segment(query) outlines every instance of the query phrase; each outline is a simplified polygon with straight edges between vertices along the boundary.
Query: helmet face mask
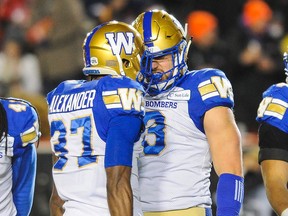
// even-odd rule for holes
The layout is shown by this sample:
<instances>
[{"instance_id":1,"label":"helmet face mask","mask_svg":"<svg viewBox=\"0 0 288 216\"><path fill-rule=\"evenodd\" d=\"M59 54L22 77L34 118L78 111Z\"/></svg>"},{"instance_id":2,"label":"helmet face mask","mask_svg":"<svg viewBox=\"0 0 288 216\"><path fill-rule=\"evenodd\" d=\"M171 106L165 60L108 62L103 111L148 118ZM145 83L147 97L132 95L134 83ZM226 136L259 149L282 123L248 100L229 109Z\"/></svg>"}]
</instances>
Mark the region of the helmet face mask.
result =
<instances>
[{"instance_id":1,"label":"helmet face mask","mask_svg":"<svg viewBox=\"0 0 288 216\"><path fill-rule=\"evenodd\" d=\"M83 46L83 55L85 67L83 68L83 72L86 76L91 75L118 75L127 76L133 79L135 79L138 72L140 68L140 56L143 52L144 48L143 45L143 41L139 33L131 26L125 23L120 22L116 21L112 21L98 26L88 33L84 41Z\"/></svg>"},{"instance_id":2,"label":"helmet face mask","mask_svg":"<svg viewBox=\"0 0 288 216\"><path fill-rule=\"evenodd\" d=\"M162 10L153 10L140 14L132 24L140 33L144 41L145 46L145 50L141 59L141 65L140 72L137 77L136 80L141 83L146 90L151 95L155 95L169 90L176 85L182 76L187 70L186 58L189 47L187 43L183 28L177 19ZM164 72L153 71L152 64L154 59L166 55L171 55L173 64L172 68ZM162 77L166 77L165 81Z\"/></svg>"},{"instance_id":3,"label":"helmet face mask","mask_svg":"<svg viewBox=\"0 0 288 216\"><path fill-rule=\"evenodd\" d=\"M181 50L179 53L179 49L180 44L170 49L163 51L152 53L148 50L144 51L143 56L142 54L140 71L136 79L140 83L147 89L150 95L156 95L171 89L177 82L180 78L182 74L180 72L187 67L182 55L181 54ZM167 56L167 54L171 56L173 64L171 68L166 71L162 72L158 72L154 70L152 65L154 60L160 57ZM186 43L184 40L179 43Z\"/></svg>"}]
</instances>

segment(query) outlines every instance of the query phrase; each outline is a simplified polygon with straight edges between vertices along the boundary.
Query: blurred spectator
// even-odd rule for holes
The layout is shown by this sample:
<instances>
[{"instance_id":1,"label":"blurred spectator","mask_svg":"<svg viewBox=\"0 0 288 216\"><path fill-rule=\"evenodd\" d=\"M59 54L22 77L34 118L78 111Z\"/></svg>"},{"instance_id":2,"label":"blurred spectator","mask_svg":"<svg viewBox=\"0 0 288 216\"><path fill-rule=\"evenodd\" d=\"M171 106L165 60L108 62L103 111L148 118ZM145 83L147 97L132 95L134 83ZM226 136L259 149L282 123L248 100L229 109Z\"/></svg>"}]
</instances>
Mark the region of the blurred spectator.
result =
<instances>
[{"instance_id":1,"label":"blurred spectator","mask_svg":"<svg viewBox=\"0 0 288 216\"><path fill-rule=\"evenodd\" d=\"M6 29L10 27L11 26L24 26L30 14L29 1L30 0L1 0L0 3L0 41L4 41L4 35L6 35ZM1 48L3 44L1 42L0 47Z\"/></svg>"},{"instance_id":2,"label":"blurred spectator","mask_svg":"<svg viewBox=\"0 0 288 216\"><path fill-rule=\"evenodd\" d=\"M83 65L81 47L87 31L93 27L86 16L82 1L78 0L48 0L33 0L31 9L32 13L32 17L26 34L28 42L35 46L35 51L39 57L40 62L45 94L49 91L57 86L61 81L69 79L81 79Z\"/></svg>"},{"instance_id":3,"label":"blurred spectator","mask_svg":"<svg viewBox=\"0 0 288 216\"><path fill-rule=\"evenodd\" d=\"M11 96L15 92L22 92L28 94L41 94L42 87L42 83L39 64L38 57L31 53L23 53L23 40L16 38L7 38L4 43L3 51L0 54L0 91L1 89L0 96Z\"/></svg>"},{"instance_id":4,"label":"blurred spectator","mask_svg":"<svg viewBox=\"0 0 288 216\"><path fill-rule=\"evenodd\" d=\"M233 81L232 76L230 72L229 65L230 65L229 58L229 51L226 43L219 37L218 27L218 20L211 12L200 10L196 10L198 11L193 11L189 14L187 19L188 27L188 32L193 38L188 61L189 66L193 69L210 68L217 68L223 70L231 81Z\"/></svg>"},{"instance_id":5,"label":"blurred spectator","mask_svg":"<svg viewBox=\"0 0 288 216\"><path fill-rule=\"evenodd\" d=\"M258 127L255 117L256 110L261 99L262 92L273 83L278 82L282 79L282 61L279 44L281 35L277 34L270 34L274 31L270 31L271 23L273 16L273 12L270 7L265 1L259 0L248 0L244 5L240 19L240 23L239 27L234 29L234 31L228 35L226 41L229 41L229 46L231 49L230 55L233 56L234 61L229 61L233 66L234 85L235 103L235 114L238 122L244 125L247 131L256 132Z\"/></svg>"},{"instance_id":6,"label":"blurred spectator","mask_svg":"<svg viewBox=\"0 0 288 216\"><path fill-rule=\"evenodd\" d=\"M218 21L216 17L211 13L207 11L192 11L188 16L188 20L187 18L188 24L188 31L193 38L195 42L202 41L200 40L205 41L202 39L206 37L209 38L209 35L214 35L211 37L216 37L214 36L217 30L218 25Z\"/></svg>"},{"instance_id":7,"label":"blurred spectator","mask_svg":"<svg viewBox=\"0 0 288 216\"><path fill-rule=\"evenodd\" d=\"M23 23L26 18L27 20L27 17L29 13L29 8L27 2L29 0L2 0L0 3L0 18L3 22L10 23L10 22L15 23Z\"/></svg>"},{"instance_id":8,"label":"blurred spectator","mask_svg":"<svg viewBox=\"0 0 288 216\"><path fill-rule=\"evenodd\" d=\"M96 0L98 1L90 0L83 0L87 13L94 21L95 26L96 25L112 20L116 20L128 23L132 23L137 15L145 11L156 7L153 6L160 6L156 9L163 9L164 7L159 1L155 0L146 1L136 0Z\"/></svg>"},{"instance_id":9,"label":"blurred spectator","mask_svg":"<svg viewBox=\"0 0 288 216\"><path fill-rule=\"evenodd\" d=\"M4 40L3 50L0 53L0 96L21 98L30 101L37 109L39 113L41 126L42 138L46 138L49 134L49 127L47 117L47 113L48 113L46 101L42 93L42 83L39 60L36 55L30 52L27 52L24 42L22 38L15 35L20 35L20 32L16 31L14 35L9 33L5 36L8 38Z\"/></svg>"},{"instance_id":10,"label":"blurred spectator","mask_svg":"<svg viewBox=\"0 0 288 216\"><path fill-rule=\"evenodd\" d=\"M91 0L83 0L86 11L89 17L91 17L94 21L95 22L94 25L98 25L98 24L102 23L115 19L113 15L114 11L113 4L113 0L108 0L110 1L104 0L97 0L99 1ZM125 5L127 1L125 0L120 0L118 4L119 5L120 4L121 6L119 7L123 7L123 5Z\"/></svg>"}]
</instances>

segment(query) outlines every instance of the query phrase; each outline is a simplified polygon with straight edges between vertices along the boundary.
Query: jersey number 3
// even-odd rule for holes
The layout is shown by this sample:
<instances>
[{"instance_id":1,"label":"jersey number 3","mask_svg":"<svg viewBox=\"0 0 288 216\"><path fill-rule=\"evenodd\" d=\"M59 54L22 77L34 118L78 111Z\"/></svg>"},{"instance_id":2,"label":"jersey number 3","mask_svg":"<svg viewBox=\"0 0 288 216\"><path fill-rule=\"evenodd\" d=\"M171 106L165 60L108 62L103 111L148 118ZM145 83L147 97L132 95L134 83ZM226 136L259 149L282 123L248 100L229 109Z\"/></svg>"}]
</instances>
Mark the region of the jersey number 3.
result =
<instances>
[{"instance_id":1,"label":"jersey number 3","mask_svg":"<svg viewBox=\"0 0 288 216\"><path fill-rule=\"evenodd\" d=\"M157 155L161 153L161 152L165 147L165 117L158 111L149 111L151 112L146 112L144 119L145 128L145 132L144 139L142 144L144 148L144 151L145 155Z\"/></svg>"}]
</instances>

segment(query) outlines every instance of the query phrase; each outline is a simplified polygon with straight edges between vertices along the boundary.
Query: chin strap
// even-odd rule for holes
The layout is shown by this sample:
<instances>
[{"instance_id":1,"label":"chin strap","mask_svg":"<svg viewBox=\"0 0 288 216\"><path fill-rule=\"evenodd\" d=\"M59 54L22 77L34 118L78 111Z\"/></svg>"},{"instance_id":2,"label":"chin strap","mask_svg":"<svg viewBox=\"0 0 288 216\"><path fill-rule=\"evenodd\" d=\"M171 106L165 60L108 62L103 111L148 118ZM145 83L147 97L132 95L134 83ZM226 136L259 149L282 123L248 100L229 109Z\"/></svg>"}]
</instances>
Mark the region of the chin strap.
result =
<instances>
[{"instance_id":1,"label":"chin strap","mask_svg":"<svg viewBox=\"0 0 288 216\"><path fill-rule=\"evenodd\" d=\"M190 37L188 41L186 50L185 55L185 60L187 60L188 52L190 48L190 46L192 42L193 37Z\"/></svg>"},{"instance_id":2,"label":"chin strap","mask_svg":"<svg viewBox=\"0 0 288 216\"><path fill-rule=\"evenodd\" d=\"M190 48L190 46L192 42L193 37L189 36L188 33L188 23L185 23L184 29L184 33L186 40L187 38L189 39L185 41L187 42L187 46L186 48L184 58L185 56L185 61L187 60L188 52Z\"/></svg>"},{"instance_id":3,"label":"chin strap","mask_svg":"<svg viewBox=\"0 0 288 216\"><path fill-rule=\"evenodd\" d=\"M117 59L119 67L120 74L123 76L125 76L126 75L123 68L123 64L121 58L119 54L116 54Z\"/></svg>"}]
</instances>

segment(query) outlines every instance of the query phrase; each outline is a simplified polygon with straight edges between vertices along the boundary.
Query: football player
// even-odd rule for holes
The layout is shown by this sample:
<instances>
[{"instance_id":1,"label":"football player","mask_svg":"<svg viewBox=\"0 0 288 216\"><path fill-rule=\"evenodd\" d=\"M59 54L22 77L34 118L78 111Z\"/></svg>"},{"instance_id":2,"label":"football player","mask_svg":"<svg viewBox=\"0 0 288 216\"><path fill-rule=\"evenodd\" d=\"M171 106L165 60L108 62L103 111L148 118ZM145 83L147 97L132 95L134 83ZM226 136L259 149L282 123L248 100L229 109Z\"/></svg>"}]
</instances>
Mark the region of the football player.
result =
<instances>
[{"instance_id":1,"label":"football player","mask_svg":"<svg viewBox=\"0 0 288 216\"><path fill-rule=\"evenodd\" d=\"M172 216L191 215L204 216L211 215L211 206L212 202L209 189L210 183L209 179L213 161L214 168L219 176L217 191L217 216L235 216L239 214L243 199L243 181L241 139L233 114L233 96L231 84L223 72L217 69L207 68L200 70L189 71L186 63L190 40L186 38L186 33L177 19L163 10L152 10L140 14L132 24L141 33L145 46L145 50L141 60L141 66L137 81L142 84L147 93L144 103L145 111L144 122L146 126L142 142L144 149L139 161L139 178L142 207L145 216Z\"/></svg>"},{"instance_id":2,"label":"football player","mask_svg":"<svg viewBox=\"0 0 288 216\"><path fill-rule=\"evenodd\" d=\"M79 216L95 215L108 216L137 216L142 215L139 199L137 164L136 157L137 147L133 144L139 139L144 111L142 102L143 89L141 85L134 80L140 67L140 55L143 51L143 42L139 33L130 25L115 20L98 26L88 33L84 41L83 50L85 65L83 73L87 76L87 80L69 80L62 83L47 95L49 110L48 116L51 132L51 144L54 155L53 177L55 186L52 193L50 205L52 215ZM134 155L132 160L134 146Z\"/></svg>"},{"instance_id":3,"label":"football player","mask_svg":"<svg viewBox=\"0 0 288 216\"><path fill-rule=\"evenodd\" d=\"M288 190L287 186L288 180L288 147L287 143L288 137L288 84L287 86L288 78L286 78L286 83L281 83L275 84L268 88L263 94L263 99L259 106L256 120L260 123L258 132L259 134L259 147L260 147L258 160L260 165L268 200L278 216L288 216ZM285 75L288 76L288 54L284 53Z\"/></svg>"},{"instance_id":4,"label":"football player","mask_svg":"<svg viewBox=\"0 0 288 216\"><path fill-rule=\"evenodd\" d=\"M39 141L40 134L39 127L39 118L36 110L29 102L15 98L0 98L0 117L1 121L0 130L0 215L15 216L28 216L31 210L33 201L35 184L37 156L35 143Z\"/></svg>"}]
</instances>

